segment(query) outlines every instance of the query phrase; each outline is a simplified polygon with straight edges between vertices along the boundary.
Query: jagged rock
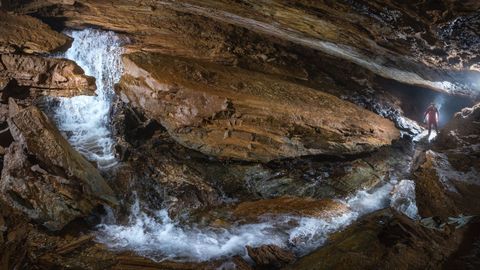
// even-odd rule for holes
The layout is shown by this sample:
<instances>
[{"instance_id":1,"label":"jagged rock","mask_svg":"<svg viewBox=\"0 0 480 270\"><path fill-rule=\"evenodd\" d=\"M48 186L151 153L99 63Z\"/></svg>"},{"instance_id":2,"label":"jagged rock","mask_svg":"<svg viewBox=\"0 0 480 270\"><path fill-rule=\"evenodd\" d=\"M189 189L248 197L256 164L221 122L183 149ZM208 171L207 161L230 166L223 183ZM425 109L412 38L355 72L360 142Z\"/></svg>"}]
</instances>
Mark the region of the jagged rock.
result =
<instances>
[{"instance_id":1,"label":"jagged rock","mask_svg":"<svg viewBox=\"0 0 480 270\"><path fill-rule=\"evenodd\" d=\"M117 201L113 192L104 179L94 167L70 146L47 117L37 108L33 106L17 112L9 121L9 126L15 142L10 145L4 158L4 165L0 185L0 197L13 207L51 230L59 230L74 219L90 215L96 207L103 204L113 206L117 205Z\"/></svg>"},{"instance_id":2,"label":"jagged rock","mask_svg":"<svg viewBox=\"0 0 480 270\"><path fill-rule=\"evenodd\" d=\"M465 234L463 242L461 247L453 254L449 257L448 261L444 264L444 269L459 269L474 270L480 268L480 218L476 216L476 219L471 221Z\"/></svg>"},{"instance_id":3,"label":"jagged rock","mask_svg":"<svg viewBox=\"0 0 480 270\"><path fill-rule=\"evenodd\" d=\"M37 19L29 16L12 14L0 9L0 54L7 53L47 53L56 51L64 48L69 45L70 39L69 37L63 34L53 31L49 26Z\"/></svg>"},{"instance_id":4,"label":"jagged rock","mask_svg":"<svg viewBox=\"0 0 480 270\"><path fill-rule=\"evenodd\" d=\"M460 112L442 129L434 146L434 151L430 150L425 152L424 157L415 173L417 185L416 191L419 213L423 216L438 216L445 220L448 216L456 216L460 214L471 215L480 215L480 206L477 202L480 188L480 103L471 108L465 108Z\"/></svg>"},{"instance_id":5,"label":"jagged rock","mask_svg":"<svg viewBox=\"0 0 480 270\"><path fill-rule=\"evenodd\" d=\"M96 88L94 78L85 75L83 71L75 62L64 59L44 58L39 56L25 55L4 54L0 56L0 78L5 78L9 80L2 90L2 98L5 102L9 96L18 99L24 99L28 98L33 99L40 96L60 96L69 97L77 95L93 95Z\"/></svg>"},{"instance_id":6,"label":"jagged rock","mask_svg":"<svg viewBox=\"0 0 480 270\"><path fill-rule=\"evenodd\" d=\"M28 252L27 253L28 246L26 243L28 236L28 225L23 219L19 218L17 214L10 210L8 206L4 205L0 199L0 205L1 209L0 214L5 222L0 230L0 238L4 238L4 242L0 241L0 261L3 269L20 269L25 266L27 260Z\"/></svg>"},{"instance_id":7,"label":"jagged rock","mask_svg":"<svg viewBox=\"0 0 480 270\"><path fill-rule=\"evenodd\" d=\"M123 192L127 189L134 189L139 195L143 205L147 208L154 209L166 208L171 216L176 216L197 209L220 204L220 195L218 191L208 183L193 170L183 165L168 157L161 157L135 153L130 157L134 160L126 160L127 164L118 170L116 177L117 183L114 188L120 194L124 195L127 199L132 194Z\"/></svg>"},{"instance_id":8,"label":"jagged rock","mask_svg":"<svg viewBox=\"0 0 480 270\"><path fill-rule=\"evenodd\" d=\"M480 206L477 202L480 188L480 103L470 108L466 108L455 114L454 118L442 129L432 149L424 153L415 172L417 202L420 215L425 216L437 216L445 220L450 216L467 215L480 215Z\"/></svg>"},{"instance_id":9,"label":"jagged rock","mask_svg":"<svg viewBox=\"0 0 480 270\"><path fill-rule=\"evenodd\" d=\"M416 195L419 212L421 216L437 216L445 219L450 216L456 216L460 214L471 215L475 215L480 214L480 206L477 202L480 189L480 176L477 170L470 168L466 171L456 170L449 161L449 157L443 153L438 153L430 150L425 153L425 160L415 172L416 190Z\"/></svg>"},{"instance_id":10,"label":"jagged rock","mask_svg":"<svg viewBox=\"0 0 480 270\"><path fill-rule=\"evenodd\" d=\"M266 267L269 269L275 268L279 268L285 265L292 263L295 259L295 255L290 251L285 250L277 246L273 245L262 245L264 246L256 247L246 246L248 254L260 269Z\"/></svg>"},{"instance_id":11,"label":"jagged rock","mask_svg":"<svg viewBox=\"0 0 480 270\"><path fill-rule=\"evenodd\" d=\"M211 64L185 60L154 54L139 54L124 56L125 72L119 85L119 93L123 101L129 102L135 107L144 110L147 116L160 122L174 139L185 146L213 156L254 161L267 161L280 158L320 154L340 155L345 154L354 154L373 150L383 145L387 145L399 137L399 132L391 122L372 113L335 97L315 90L267 76L232 67L223 67Z\"/></svg>"},{"instance_id":12,"label":"jagged rock","mask_svg":"<svg viewBox=\"0 0 480 270\"><path fill-rule=\"evenodd\" d=\"M470 108L465 108L461 111L456 113L453 118L441 131L436 141L436 146L441 149L449 149L469 146L476 145L480 144L480 103Z\"/></svg>"},{"instance_id":13,"label":"jagged rock","mask_svg":"<svg viewBox=\"0 0 480 270\"><path fill-rule=\"evenodd\" d=\"M117 142L116 153L122 160L122 165L115 172L116 185L111 187L121 196L124 202L133 203L132 199L138 198L147 209L155 209L166 208L173 217L197 209L217 205L221 202L220 192L208 181L212 176L205 176L183 162L188 157L176 152L179 148L160 125L154 121L147 119L128 105L121 102L116 102L113 107L112 130ZM137 198L132 198L130 193L124 190L136 190Z\"/></svg>"},{"instance_id":14,"label":"jagged rock","mask_svg":"<svg viewBox=\"0 0 480 270\"><path fill-rule=\"evenodd\" d=\"M319 218L326 218L340 215L348 211L348 206L343 203L333 200L318 200L307 198L285 197L280 197L278 198L248 202L242 202L233 210L233 214L237 217L251 223L256 221L264 215L268 215L273 217L278 216L305 216Z\"/></svg>"},{"instance_id":15,"label":"jagged rock","mask_svg":"<svg viewBox=\"0 0 480 270\"><path fill-rule=\"evenodd\" d=\"M405 140L401 140L388 147L383 147L379 150L366 155L358 156L352 160L348 159L322 158L309 157L281 160L264 164L253 164L241 162L231 162L225 163L208 160L194 151L188 151L177 146L171 146L171 151L177 152L176 157L185 157L180 162L187 164L203 175L211 184L224 192L227 196L247 200L253 200L275 198L281 196L307 197L319 199L324 199L350 196L362 189L368 190L387 179L401 179L408 177L413 147L411 143ZM164 147L156 151L165 152ZM209 166L204 166L207 161Z\"/></svg>"},{"instance_id":16,"label":"jagged rock","mask_svg":"<svg viewBox=\"0 0 480 270\"><path fill-rule=\"evenodd\" d=\"M238 270L253 270L253 269L242 257L238 256L234 256L232 260L232 261L235 265L235 269Z\"/></svg>"},{"instance_id":17,"label":"jagged rock","mask_svg":"<svg viewBox=\"0 0 480 270\"><path fill-rule=\"evenodd\" d=\"M411 220L407 217L386 208L368 215L344 230L334 234L330 238L328 244L300 259L291 266L284 269L306 270L335 269L439 269L452 253L459 247L464 230L459 230L452 232L442 232L428 229Z\"/></svg>"}]
</instances>

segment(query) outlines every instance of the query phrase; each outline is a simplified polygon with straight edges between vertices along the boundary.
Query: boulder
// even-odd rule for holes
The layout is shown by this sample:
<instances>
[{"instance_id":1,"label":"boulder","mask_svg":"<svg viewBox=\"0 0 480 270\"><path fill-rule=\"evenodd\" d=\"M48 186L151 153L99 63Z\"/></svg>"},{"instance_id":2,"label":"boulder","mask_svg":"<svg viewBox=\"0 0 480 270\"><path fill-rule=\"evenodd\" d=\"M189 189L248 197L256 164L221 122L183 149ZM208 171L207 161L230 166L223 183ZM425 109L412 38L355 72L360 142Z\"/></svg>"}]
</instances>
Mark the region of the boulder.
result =
<instances>
[{"instance_id":1,"label":"boulder","mask_svg":"<svg viewBox=\"0 0 480 270\"><path fill-rule=\"evenodd\" d=\"M96 88L94 78L85 75L83 71L75 62L64 59L47 58L31 55L4 54L0 56L0 78L3 78L9 82L2 88L2 98L5 102L10 97L18 99L25 99L27 98L34 99L41 96L58 96L69 97L77 95L93 95Z\"/></svg>"},{"instance_id":2,"label":"boulder","mask_svg":"<svg viewBox=\"0 0 480 270\"><path fill-rule=\"evenodd\" d=\"M348 206L338 201L326 199L322 200L318 200L307 198L285 197L278 197L278 198L262 200L247 202L243 202L237 205L233 211L233 215L240 219L250 223L258 221L263 216L267 215L271 217L286 216L304 216L318 218L327 218L340 215L346 213L348 210Z\"/></svg>"},{"instance_id":3,"label":"boulder","mask_svg":"<svg viewBox=\"0 0 480 270\"><path fill-rule=\"evenodd\" d=\"M0 185L0 197L10 205L51 230L59 230L76 218L88 216L100 205L108 205L113 207L117 205L117 201L113 192L107 183L93 165L86 160L72 148L46 116L37 108L33 106L20 110L9 119L9 126L15 142L10 145L4 158L4 167L2 173Z\"/></svg>"},{"instance_id":4,"label":"boulder","mask_svg":"<svg viewBox=\"0 0 480 270\"><path fill-rule=\"evenodd\" d=\"M471 215L476 215L480 214L480 205L477 203L480 190L480 175L477 170L471 168L467 171L456 170L449 161L449 157L443 153L439 153L428 150L425 154L425 160L415 172L416 192L417 203L420 215L425 217L436 216L446 219L451 216L456 216L460 214Z\"/></svg>"},{"instance_id":5,"label":"boulder","mask_svg":"<svg viewBox=\"0 0 480 270\"><path fill-rule=\"evenodd\" d=\"M133 107L143 110L148 118L154 119L161 123L175 140L185 146L212 156L242 160L266 162L275 159L312 155L335 155L356 154L374 150L384 145L388 145L400 136L393 123L364 109L325 93L276 78L232 67L224 67L213 64L186 60L155 54L135 53L124 57L125 68L124 75L119 83L118 92L124 102L130 102Z\"/></svg>"},{"instance_id":6,"label":"boulder","mask_svg":"<svg viewBox=\"0 0 480 270\"><path fill-rule=\"evenodd\" d=\"M247 251L249 256L256 264L256 269L275 269L291 263L295 260L295 255L291 252L274 245L262 245L264 246L256 247L246 246Z\"/></svg>"},{"instance_id":7,"label":"boulder","mask_svg":"<svg viewBox=\"0 0 480 270\"><path fill-rule=\"evenodd\" d=\"M436 147L443 149L449 149L480 144L480 103L479 103L470 108L465 108L455 114L451 121L448 122L442 129L436 140Z\"/></svg>"},{"instance_id":8,"label":"boulder","mask_svg":"<svg viewBox=\"0 0 480 270\"><path fill-rule=\"evenodd\" d=\"M135 190L138 197L142 202L142 206L148 209L159 209L164 208L168 209L170 216L175 217L190 212L190 211L220 204L221 200L220 193L193 170L183 165L168 157L164 158L153 156L134 153L131 160L127 160L125 165L118 169L115 179L117 180L115 188L116 192L127 199L131 199L132 192L125 193L125 190Z\"/></svg>"},{"instance_id":9,"label":"boulder","mask_svg":"<svg viewBox=\"0 0 480 270\"><path fill-rule=\"evenodd\" d=\"M237 198L242 201L252 201L262 199L269 199L283 196L304 197L319 199L324 199L353 196L358 190L369 190L386 179L403 179L410 176L410 166L413 146L410 141L400 140L393 145L368 154L355 157L353 159L345 158L338 159L330 157L308 157L296 158L273 161L266 164L261 164L241 162L224 162L208 158L195 151L187 149L171 142L163 141L163 147L155 148L157 152L168 153L172 152L178 161L187 165L202 174L209 183L225 193L227 197Z\"/></svg>"},{"instance_id":10,"label":"boulder","mask_svg":"<svg viewBox=\"0 0 480 270\"><path fill-rule=\"evenodd\" d=\"M200 209L217 205L221 203L221 195L218 189L208 181L212 177L204 175L184 162L189 159L188 155L178 151L185 148L175 143L155 120L146 119L133 108L121 102L115 102L112 111L112 132L117 144L115 148L117 156L122 160L121 166L116 169L114 176L116 184L112 187L125 203L133 203L136 198L140 199L141 205L147 213L151 209L162 209L166 208L172 217L186 213L195 209ZM125 190L135 191L136 196L132 196L132 192L125 192ZM201 164L205 168L205 160Z\"/></svg>"},{"instance_id":11,"label":"boulder","mask_svg":"<svg viewBox=\"0 0 480 270\"><path fill-rule=\"evenodd\" d=\"M420 215L425 216L437 216L443 219L461 214L470 215L480 215L480 205L477 200L480 189L480 103L470 108L465 108L460 112L456 113L454 117L441 131L432 149L427 151L421 156L419 164L415 170L416 192L418 206Z\"/></svg>"},{"instance_id":12,"label":"boulder","mask_svg":"<svg viewBox=\"0 0 480 270\"><path fill-rule=\"evenodd\" d=\"M1 9L0 10L0 54L9 53L49 53L64 49L69 45L71 39L67 36L53 30L46 24L35 18L28 16L8 13Z\"/></svg>"},{"instance_id":13,"label":"boulder","mask_svg":"<svg viewBox=\"0 0 480 270\"><path fill-rule=\"evenodd\" d=\"M413 221L407 217L389 209L385 209L369 214L345 229L332 235L326 245L300 259L292 265L283 269L307 270L334 269L441 269L443 264L454 251L459 247L464 231L460 230L453 232L441 232L428 229Z\"/></svg>"}]
</instances>

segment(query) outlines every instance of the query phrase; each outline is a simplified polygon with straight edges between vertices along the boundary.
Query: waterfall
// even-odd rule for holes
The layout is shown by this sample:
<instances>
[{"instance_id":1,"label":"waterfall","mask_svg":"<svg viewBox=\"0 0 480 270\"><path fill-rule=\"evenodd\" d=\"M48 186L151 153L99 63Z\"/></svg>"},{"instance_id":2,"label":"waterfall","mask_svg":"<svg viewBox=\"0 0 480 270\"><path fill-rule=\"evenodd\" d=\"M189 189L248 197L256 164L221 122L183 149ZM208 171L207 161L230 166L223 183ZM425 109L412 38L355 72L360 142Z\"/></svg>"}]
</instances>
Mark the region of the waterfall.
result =
<instances>
[{"instance_id":1,"label":"waterfall","mask_svg":"<svg viewBox=\"0 0 480 270\"><path fill-rule=\"evenodd\" d=\"M265 244L274 244L284 248L288 248L300 255L304 255L324 244L330 234L347 226L363 215L382 208L390 206L413 217L418 218L415 203L413 182L403 181L399 184L388 182L378 188L368 191L358 191L354 196L340 200L350 209L345 213L327 218L319 218L296 216L286 216L261 219L258 223L246 224L235 224L228 228L201 227L195 224L186 225L170 219L165 209L157 211L151 216L142 211L138 199L132 208L128 224L123 225L108 223L103 223L98 227L97 240L113 249L134 251L148 257L161 260L168 259L179 261L205 261L235 255L247 256L245 245L258 246ZM70 98L61 98L53 113L53 117L59 129L67 138L71 144L75 148L89 160L97 162L99 168L109 168L117 164L113 151L114 141L109 128L110 124L109 115L114 94L113 85L120 79L122 68L120 57L122 51L120 38L112 32L87 29L87 30L67 32L74 38L72 46L62 57L73 60L84 69L86 74L96 78L96 96L78 96ZM393 200L389 199L393 191Z\"/></svg>"},{"instance_id":2,"label":"waterfall","mask_svg":"<svg viewBox=\"0 0 480 270\"><path fill-rule=\"evenodd\" d=\"M109 128L109 115L114 92L114 84L119 81L122 71L122 66L120 57L122 52L121 39L113 32L87 29L80 31L73 31L65 33L74 38L71 48L62 56L75 62L84 69L85 73L96 78L96 96L77 96L69 98L60 98L58 105L53 113L53 118L59 129L67 138L71 145L90 161L96 162L99 168L104 169L112 167L117 163L113 150L114 141Z\"/></svg>"}]
</instances>

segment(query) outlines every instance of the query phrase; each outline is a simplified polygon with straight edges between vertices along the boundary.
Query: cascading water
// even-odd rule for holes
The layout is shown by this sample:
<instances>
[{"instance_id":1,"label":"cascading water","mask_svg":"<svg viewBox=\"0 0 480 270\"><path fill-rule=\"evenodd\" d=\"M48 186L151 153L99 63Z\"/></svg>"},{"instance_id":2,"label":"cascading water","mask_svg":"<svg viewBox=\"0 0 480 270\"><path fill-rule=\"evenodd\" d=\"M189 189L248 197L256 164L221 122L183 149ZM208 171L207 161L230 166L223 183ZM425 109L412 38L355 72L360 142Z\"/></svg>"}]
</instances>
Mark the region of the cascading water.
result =
<instances>
[{"instance_id":1,"label":"cascading water","mask_svg":"<svg viewBox=\"0 0 480 270\"><path fill-rule=\"evenodd\" d=\"M99 226L97 240L114 249L131 250L155 259L168 259L180 261L204 261L238 254L246 256L245 245L258 246L266 244L272 244L291 249L301 256L324 244L329 234L345 227L362 215L391 205L394 208L416 218L417 214L411 190L412 184L404 181L397 185L388 183L370 192L360 190L354 197L342 200L350 208L346 213L328 218L318 218L291 216L286 216L275 218L267 217L260 223L237 225L225 229L182 225L169 218L166 210L157 211L152 217L142 212L138 200L133 206L128 225L104 224ZM109 168L117 163L113 153L113 141L109 128L109 114L114 93L113 88L121 75L121 41L114 33L88 29L66 33L74 38L72 46L63 57L73 60L83 68L86 74L95 77L97 86L96 96L79 96L71 98L61 98L53 116L60 130L64 133L71 144L89 160L97 162L99 168ZM388 195L394 193L393 199Z\"/></svg>"},{"instance_id":2,"label":"cascading water","mask_svg":"<svg viewBox=\"0 0 480 270\"><path fill-rule=\"evenodd\" d=\"M59 104L54 111L53 117L59 129L67 138L71 145L89 160L96 162L99 168L104 169L114 166L117 162L113 150L113 141L109 127L109 114L114 93L114 84L119 81L122 71L122 66L120 58L122 51L120 38L113 32L108 32L90 29L67 32L74 40L70 49L62 56L74 61L83 68L86 74L96 78L96 96L78 96L70 98L59 98Z\"/></svg>"},{"instance_id":3,"label":"cascading water","mask_svg":"<svg viewBox=\"0 0 480 270\"><path fill-rule=\"evenodd\" d=\"M410 193L410 182L402 181L398 184L388 183L372 191L360 191L354 196L342 201L350 207L348 212L327 218L318 218L291 216L286 216L278 218L266 217L262 222L251 224L238 225L223 229L207 227L181 225L168 217L167 211L163 210L156 212L152 217L142 212L138 200L133 207L128 225L103 224L99 228L98 241L105 244L111 248L121 250L132 250L144 256L159 260L168 259L178 261L206 261L234 255L241 255L247 258L245 245L258 246L266 244L274 244L278 246L291 249L300 255L304 255L324 244L330 234L341 229L350 224L362 215L390 206L413 217L417 217L416 208L411 207L411 203L415 203L414 192ZM394 200L390 200L392 192Z\"/></svg>"}]
</instances>

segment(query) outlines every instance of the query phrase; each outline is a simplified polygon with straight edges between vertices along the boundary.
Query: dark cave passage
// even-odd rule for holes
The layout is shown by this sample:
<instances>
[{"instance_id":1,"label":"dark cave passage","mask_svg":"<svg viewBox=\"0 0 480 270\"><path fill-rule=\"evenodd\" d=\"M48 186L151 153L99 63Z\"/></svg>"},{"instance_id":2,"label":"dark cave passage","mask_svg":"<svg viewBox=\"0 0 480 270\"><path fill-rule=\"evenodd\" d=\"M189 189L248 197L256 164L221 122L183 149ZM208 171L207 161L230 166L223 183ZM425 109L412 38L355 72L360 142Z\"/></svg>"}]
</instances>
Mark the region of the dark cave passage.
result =
<instances>
[{"instance_id":1,"label":"dark cave passage","mask_svg":"<svg viewBox=\"0 0 480 270\"><path fill-rule=\"evenodd\" d=\"M404 112L405 116L419 123L423 123L423 114L430 103L434 102L439 110L440 117L439 122L439 127L442 127L451 120L455 113L461 111L463 108L472 106L476 103L470 98L450 95L438 92L429 89L416 86L403 84L393 80L381 79L380 84L389 92L399 98L401 102L400 106Z\"/></svg>"}]
</instances>

